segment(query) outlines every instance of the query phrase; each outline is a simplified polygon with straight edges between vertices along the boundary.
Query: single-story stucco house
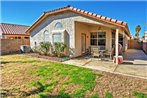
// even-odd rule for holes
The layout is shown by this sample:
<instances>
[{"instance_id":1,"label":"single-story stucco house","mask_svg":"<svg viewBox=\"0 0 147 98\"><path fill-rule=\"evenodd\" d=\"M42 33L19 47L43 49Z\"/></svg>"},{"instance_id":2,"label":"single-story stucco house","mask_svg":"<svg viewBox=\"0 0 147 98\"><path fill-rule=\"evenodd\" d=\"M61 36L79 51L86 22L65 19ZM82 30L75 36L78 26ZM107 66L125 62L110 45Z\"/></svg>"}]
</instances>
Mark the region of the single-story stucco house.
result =
<instances>
[{"instance_id":1,"label":"single-story stucco house","mask_svg":"<svg viewBox=\"0 0 147 98\"><path fill-rule=\"evenodd\" d=\"M4 23L0 23L0 29L1 27L0 34L0 38L3 39L29 39L29 34L26 34L25 32L29 27L30 26L16 24Z\"/></svg>"},{"instance_id":2,"label":"single-story stucco house","mask_svg":"<svg viewBox=\"0 0 147 98\"><path fill-rule=\"evenodd\" d=\"M98 46L102 49L106 50L111 51L113 45L116 44L115 46L118 48L118 43L122 44L123 48L123 51L127 51L128 41L131 37L128 26L126 22L121 21L107 17L93 13L70 6L66 7L57 9L50 11L44 12L40 17L26 32L26 33L30 34L30 45L32 49L34 46L39 44L40 42L47 41L52 42L50 43L57 42L63 42L69 46L70 50L69 55L71 55L75 57L82 55L90 46ZM116 57L118 54L117 52ZM118 51L117 48L116 51Z\"/></svg>"}]
</instances>

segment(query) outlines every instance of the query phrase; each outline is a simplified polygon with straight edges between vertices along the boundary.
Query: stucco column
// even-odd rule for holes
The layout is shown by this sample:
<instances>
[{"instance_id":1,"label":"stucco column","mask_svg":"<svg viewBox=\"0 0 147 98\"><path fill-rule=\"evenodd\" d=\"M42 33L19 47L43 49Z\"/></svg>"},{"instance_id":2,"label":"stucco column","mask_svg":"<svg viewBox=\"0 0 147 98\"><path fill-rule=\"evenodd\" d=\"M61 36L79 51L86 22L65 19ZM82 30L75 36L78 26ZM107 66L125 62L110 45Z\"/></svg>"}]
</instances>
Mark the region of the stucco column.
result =
<instances>
[{"instance_id":1,"label":"stucco column","mask_svg":"<svg viewBox=\"0 0 147 98\"><path fill-rule=\"evenodd\" d=\"M119 33L119 29L116 29L115 37L116 35L115 40L115 53L116 61L116 65L118 65L118 39L119 35L118 37Z\"/></svg>"}]
</instances>

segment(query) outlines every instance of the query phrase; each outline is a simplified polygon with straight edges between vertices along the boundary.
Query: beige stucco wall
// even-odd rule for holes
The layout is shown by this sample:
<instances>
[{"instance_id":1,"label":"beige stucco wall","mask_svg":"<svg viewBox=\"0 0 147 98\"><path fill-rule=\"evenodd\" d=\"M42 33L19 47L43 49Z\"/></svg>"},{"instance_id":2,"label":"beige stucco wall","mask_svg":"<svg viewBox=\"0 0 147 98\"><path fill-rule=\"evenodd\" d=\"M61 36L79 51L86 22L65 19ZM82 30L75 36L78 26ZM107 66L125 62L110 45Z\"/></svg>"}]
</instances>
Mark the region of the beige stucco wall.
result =
<instances>
[{"instance_id":1,"label":"beige stucco wall","mask_svg":"<svg viewBox=\"0 0 147 98\"><path fill-rule=\"evenodd\" d=\"M105 27L102 26L100 31L99 29L98 31L98 29L100 25L94 26L89 25L84 23L78 23L80 22L77 23L76 21L76 27L75 25L76 30L75 28L76 35L75 33L76 37L75 35L76 41L76 55L79 56L82 54L81 47L82 49L81 39L82 33L86 34L86 48L89 48L90 44L90 32L106 32L106 50L109 50L110 51L112 47L111 44L112 39L111 38L112 34L111 36L111 28Z\"/></svg>"},{"instance_id":2,"label":"beige stucco wall","mask_svg":"<svg viewBox=\"0 0 147 98\"><path fill-rule=\"evenodd\" d=\"M105 31L106 33L106 46L107 50L110 50L111 48L111 44L110 46L111 40L111 28L115 28L116 27L111 25L105 24L97 20L94 20L77 14L72 12L68 12L60 14L50 16L46 19L38 26L32 31L30 33L30 44L32 49L35 45L35 41L37 44L37 46L40 42L44 41L44 31L47 30L49 31L49 40L52 44L52 37L53 33L52 31L56 29L54 28L56 23L59 22L63 24L63 29L65 29L67 34L69 35L69 45L71 52L72 57L75 57L81 55L81 34L84 33L86 34L86 47L87 49L90 45L90 32L99 32L97 25L98 26L102 26L102 31ZM93 24L97 26L86 25L78 22L81 22ZM76 23L77 21L78 23L78 24Z\"/></svg>"},{"instance_id":3,"label":"beige stucco wall","mask_svg":"<svg viewBox=\"0 0 147 98\"><path fill-rule=\"evenodd\" d=\"M76 56L80 56L82 53L82 42L81 38L82 34L85 34L86 36L86 47L87 49L90 45L90 36L89 38L90 35L89 30L89 26L82 23L77 22L79 23L75 22L75 36L76 40L75 38L76 48L76 54L75 52Z\"/></svg>"}]
</instances>

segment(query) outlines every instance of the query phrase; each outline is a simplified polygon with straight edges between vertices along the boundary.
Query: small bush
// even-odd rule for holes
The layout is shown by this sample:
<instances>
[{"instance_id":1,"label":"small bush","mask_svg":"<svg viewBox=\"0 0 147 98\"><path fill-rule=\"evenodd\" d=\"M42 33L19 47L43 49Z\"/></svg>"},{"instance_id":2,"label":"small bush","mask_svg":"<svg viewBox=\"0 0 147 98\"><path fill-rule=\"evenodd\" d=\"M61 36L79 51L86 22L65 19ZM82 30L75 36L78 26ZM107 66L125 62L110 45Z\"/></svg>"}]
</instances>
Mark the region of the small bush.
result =
<instances>
[{"instance_id":1,"label":"small bush","mask_svg":"<svg viewBox=\"0 0 147 98\"><path fill-rule=\"evenodd\" d=\"M59 42L55 42L53 46L54 48L54 52L55 56L61 57L64 56L64 51L66 47L67 46L63 43Z\"/></svg>"},{"instance_id":2,"label":"small bush","mask_svg":"<svg viewBox=\"0 0 147 98\"><path fill-rule=\"evenodd\" d=\"M40 51L45 55L50 55L51 53L52 46L50 42L41 42L40 45Z\"/></svg>"},{"instance_id":3,"label":"small bush","mask_svg":"<svg viewBox=\"0 0 147 98\"><path fill-rule=\"evenodd\" d=\"M35 53L40 53L40 46L36 46L31 50Z\"/></svg>"},{"instance_id":4,"label":"small bush","mask_svg":"<svg viewBox=\"0 0 147 98\"><path fill-rule=\"evenodd\" d=\"M41 42L39 45L34 47L33 52L38 53L42 55L51 55L52 51L52 44L49 42Z\"/></svg>"}]
</instances>

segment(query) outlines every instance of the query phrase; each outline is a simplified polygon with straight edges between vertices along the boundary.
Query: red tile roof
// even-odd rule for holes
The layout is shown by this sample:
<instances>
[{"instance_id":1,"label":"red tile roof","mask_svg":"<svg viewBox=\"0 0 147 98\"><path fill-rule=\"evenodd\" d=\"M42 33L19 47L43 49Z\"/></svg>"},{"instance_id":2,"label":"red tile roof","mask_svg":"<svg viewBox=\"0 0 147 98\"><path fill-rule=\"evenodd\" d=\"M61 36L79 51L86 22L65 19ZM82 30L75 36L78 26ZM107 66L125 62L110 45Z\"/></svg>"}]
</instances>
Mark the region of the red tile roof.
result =
<instances>
[{"instance_id":1,"label":"red tile roof","mask_svg":"<svg viewBox=\"0 0 147 98\"><path fill-rule=\"evenodd\" d=\"M30 27L28 26L20 25L14 24L2 23L0 24L1 32L0 33L7 35L29 35L24 32Z\"/></svg>"},{"instance_id":2,"label":"red tile roof","mask_svg":"<svg viewBox=\"0 0 147 98\"><path fill-rule=\"evenodd\" d=\"M32 31L30 30L35 27L36 26L38 26L36 25L42 21L42 19L43 19L49 15L64 11L68 11L68 10L82 15L87 16L91 18L97 19L97 20L108 23L114 25L124 28L127 34L127 35L131 37L130 32L128 26L126 22L114 19L104 16L100 15L90 12L76 8L69 5L66 7L65 7L49 11L45 12L44 13L27 31L26 32Z\"/></svg>"}]
</instances>

